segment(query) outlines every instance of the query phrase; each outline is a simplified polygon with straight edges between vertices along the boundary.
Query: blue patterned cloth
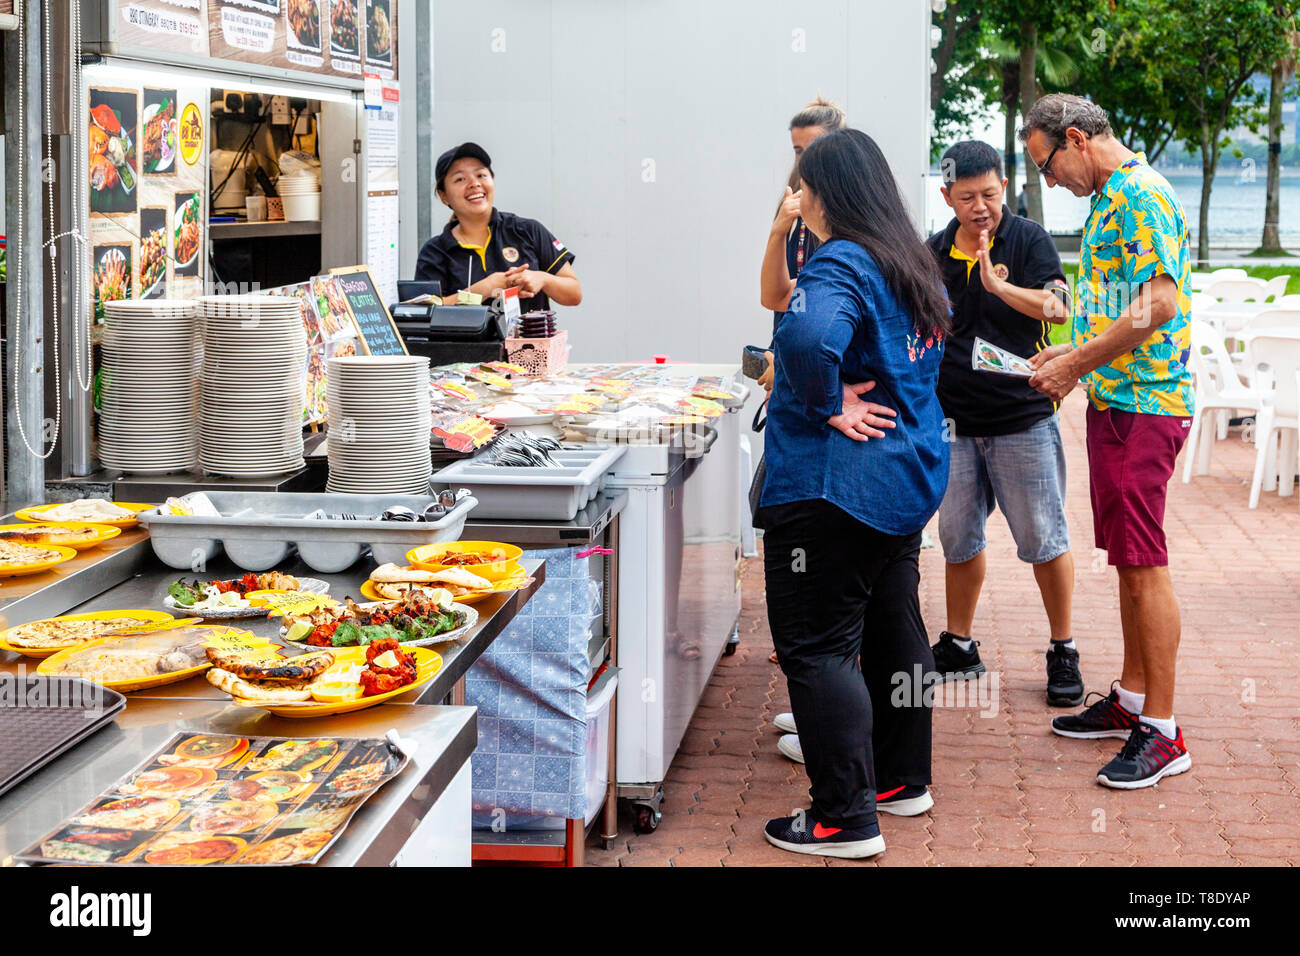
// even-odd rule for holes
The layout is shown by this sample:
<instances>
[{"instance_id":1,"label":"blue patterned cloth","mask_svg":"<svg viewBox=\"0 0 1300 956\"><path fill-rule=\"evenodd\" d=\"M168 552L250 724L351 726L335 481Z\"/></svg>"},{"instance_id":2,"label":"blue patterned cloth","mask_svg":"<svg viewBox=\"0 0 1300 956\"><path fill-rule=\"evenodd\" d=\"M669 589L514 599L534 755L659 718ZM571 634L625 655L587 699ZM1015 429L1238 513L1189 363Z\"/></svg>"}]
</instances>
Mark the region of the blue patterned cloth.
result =
<instances>
[{"instance_id":1,"label":"blue patterned cloth","mask_svg":"<svg viewBox=\"0 0 1300 956\"><path fill-rule=\"evenodd\" d=\"M585 817L586 715L589 629L592 615L588 561L573 557L581 548L526 551L524 557L546 560L546 581L502 634L466 674L466 703L478 708L478 747L472 757L473 826L483 828L525 829L556 825L556 819Z\"/></svg>"}]
</instances>

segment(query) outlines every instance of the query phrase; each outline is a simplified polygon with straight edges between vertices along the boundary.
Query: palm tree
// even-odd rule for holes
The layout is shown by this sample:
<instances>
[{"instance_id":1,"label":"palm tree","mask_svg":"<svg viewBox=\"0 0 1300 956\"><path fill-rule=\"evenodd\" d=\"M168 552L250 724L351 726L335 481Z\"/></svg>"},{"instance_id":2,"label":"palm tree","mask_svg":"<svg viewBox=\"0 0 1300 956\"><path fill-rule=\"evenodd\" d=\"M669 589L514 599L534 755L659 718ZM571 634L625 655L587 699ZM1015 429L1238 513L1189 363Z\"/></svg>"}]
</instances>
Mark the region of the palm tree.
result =
<instances>
[{"instance_id":1,"label":"palm tree","mask_svg":"<svg viewBox=\"0 0 1300 956\"><path fill-rule=\"evenodd\" d=\"M1285 89L1295 74L1297 63L1296 53L1300 48L1300 31L1293 30L1290 36L1291 53L1276 62L1271 72L1270 94L1268 120L1269 142L1265 218L1260 248L1255 251L1258 255L1282 255L1287 253L1281 247L1279 229L1280 207L1280 160L1282 127L1282 108ZM1279 7L1278 13L1284 13L1283 7Z\"/></svg>"}]
</instances>

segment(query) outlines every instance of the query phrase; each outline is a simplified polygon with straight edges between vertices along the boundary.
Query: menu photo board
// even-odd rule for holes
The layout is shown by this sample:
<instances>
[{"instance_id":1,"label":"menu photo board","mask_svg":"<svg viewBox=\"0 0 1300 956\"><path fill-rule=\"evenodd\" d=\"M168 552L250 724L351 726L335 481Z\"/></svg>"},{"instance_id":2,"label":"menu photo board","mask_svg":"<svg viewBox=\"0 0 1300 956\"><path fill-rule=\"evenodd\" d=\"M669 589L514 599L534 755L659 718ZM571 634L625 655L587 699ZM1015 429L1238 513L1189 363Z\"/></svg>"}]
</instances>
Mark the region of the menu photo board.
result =
<instances>
[{"instance_id":1,"label":"menu photo board","mask_svg":"<svg viewBox=\"0 0 1300 956\"><path fill-rule=\"evenodd\" d=\"M409 353L391 315L381 299L367 265L331 269L330 271L343 295L353 319L364 350L368 355L405 355Z\"/></svg>"}]
</instances>

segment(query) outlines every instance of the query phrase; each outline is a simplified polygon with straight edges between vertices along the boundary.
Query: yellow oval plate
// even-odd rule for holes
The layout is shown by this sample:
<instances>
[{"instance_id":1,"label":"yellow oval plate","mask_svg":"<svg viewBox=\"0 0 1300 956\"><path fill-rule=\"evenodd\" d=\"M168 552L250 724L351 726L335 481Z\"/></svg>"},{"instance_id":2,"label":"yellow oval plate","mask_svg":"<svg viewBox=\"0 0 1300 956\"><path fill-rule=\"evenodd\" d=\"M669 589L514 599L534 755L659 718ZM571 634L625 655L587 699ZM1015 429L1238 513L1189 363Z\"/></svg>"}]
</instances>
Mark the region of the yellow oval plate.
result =
<instances>
[{"instance_id":1,"label":"yellow oval plate","mask_svg":"<svg viewBox=\"0 0 1300 956\"><path fill-rule=\"evenodd\" d=\"M75 557L78 552L70 547L50 545L35 546L15 545L13 547L39 547L44 550L53 551L59 554L58 558L45 560L27 564L0 564L0 577L26 575L42 572Z\"/></svg>"},{"instance_id":2,"label":"yellow oval plate","mask_svg":"<svg viewBox=\"0 0 1300 956\"><path fill-rule=\"evenodd\" d=\"M97 680L92 676L80 675L61 675L56 672L56 667L73 654L88 648L123 639L120 634L67 648L41 661L37 668L37 673L49 676L81 676L86 680L120 692L129 692L151 688L181 681L197 675L208 669L211 665L207 661L193 667L149 677L107 681ZM251 632L221 625L187 624L183 626L210 630L236 637L251 644L263 644L274 647L268 639L259 637Z\"/></svg>"},{"instance_id":3,"label":"yellow oval plate","mask_svg":"<svg viewBox=\"0 0 1300 956\"><path fill-rule=\"evenodd\" d=\"M116 527L122 529L133 527L139 524L138 518L134 517L115 519L98 519L93 522L84 521L50 521L43 517L43 512L58 506L62 503L52 503L26 508L15 512L15 516L22 521L51 524L78 525L91 523ZM130 509L137 513L153 508L153 504L115 501L111 503L119 507Z\"/></svg>"},{"instance_id":4,"label":"yellow oval plate","mask_svg":"<svg viewBox=\"0 0 1300 956\"><path fill-rule=\"evenodd\" d=\"M162 611L139 609L126 610L93 612L59 616L28 623L32 624L43 623L47 621L87 621L106 620L123 617L131 617L149 621L173 621L173 615ZM60 651L83 646L91 641L41 647L26 647L10 644L7 639L8 634L18 626L0 631L0 649L18 653L30 658L39 659L47 658Z\"/></svg>"},{"instance_id":5,"label":"yellow oval plate","mask_svg":"<svg viewBox=\"0 0 1300 956\"><path fill-rule=\"evenodd\" d=\"M323 703L311 701L288 703L254 702L232 697L232 703L238 706L262 709L281 717L294 718L321 717L348 713L369 708L429 683L442 669L443 661L440 654L427 648L409 647L405 651L416 655L417 675L414 682L390 692L343 702ZM365 666L365 647L329 648L335 655L335 663L319 679L323 681L337 680L335 676L358 665Z\"/></svg>"},{"instance_id":6,"label":"yellow oval plate","mask_svg":"<svg viewBox=\"0 0 1300 956\"><path fill-rule=\"evenodd\" d=\"M494 582L491 590L485 590L457 596L453 598L454 603L472 605L499 592L519 590L527 585L529 579L525 575ZM360 593L370 601L385 602L391 602L395 599L381 597L375 588L374 582L367 580L360 587ZM445 586L438 584L428 584L429 589Z\"/></svg>"},{"instance_id":7,"label":"yellow oval plate","mask_svg":"<svg viewBox=\"0 0 1300 956\"><path fill-rule=\"evenodd\" d=\"M58 545L36 544L40 547L55 546L72 548L79 551L95 547L104 542L121 534L123 528L95 523L69 523L64 525L54 522L47 522L43 526L53 528L82 527L93 529L93 533L80 537L69 538L65 536ZM41 524L0 524L0 531L13 530L30 531L39 530ZM21 546L24 542L12 542Z\"/></svg>"},{"instance_id":8,"label":"yellow oval plate","mask_svg":"<svg viewBox=\"0 0 1300 956\"><path fill-rule=\"evenodd\" d=\"M439 563L439 556L451 553L503 551L506 556L502 561L469 565L454 565L486 579L496 581L518 576L522 573L522 567L518 562L523 552L519 547L501 542L483 541L459 541L424 545L407 552L406 559L414 567L430 571L441 571L453 566Z\"/></svg>"}]
</instances>

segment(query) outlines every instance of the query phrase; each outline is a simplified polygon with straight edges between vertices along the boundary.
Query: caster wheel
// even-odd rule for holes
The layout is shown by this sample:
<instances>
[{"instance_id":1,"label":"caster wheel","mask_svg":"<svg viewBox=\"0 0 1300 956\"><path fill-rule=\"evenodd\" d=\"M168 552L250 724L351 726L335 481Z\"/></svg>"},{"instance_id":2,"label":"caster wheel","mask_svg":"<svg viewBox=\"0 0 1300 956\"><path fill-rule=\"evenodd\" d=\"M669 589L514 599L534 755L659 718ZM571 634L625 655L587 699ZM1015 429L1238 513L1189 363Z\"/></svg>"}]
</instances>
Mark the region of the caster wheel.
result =
<instances>
[{"instance_id":1,"label":"caster wheel","mask_svg":"<svg viewBox=\"0 0 1300 956\"><path fill-rule=\"evenodd\" d=\"M646 834L654 832L657 828L662 817L662 814L647 806L638 806L635 812L634 829L636 833Z\"/></svg>"}]
</instances>

